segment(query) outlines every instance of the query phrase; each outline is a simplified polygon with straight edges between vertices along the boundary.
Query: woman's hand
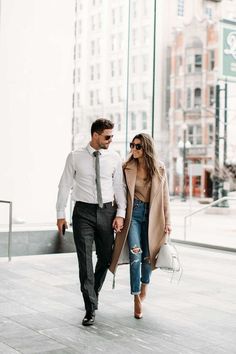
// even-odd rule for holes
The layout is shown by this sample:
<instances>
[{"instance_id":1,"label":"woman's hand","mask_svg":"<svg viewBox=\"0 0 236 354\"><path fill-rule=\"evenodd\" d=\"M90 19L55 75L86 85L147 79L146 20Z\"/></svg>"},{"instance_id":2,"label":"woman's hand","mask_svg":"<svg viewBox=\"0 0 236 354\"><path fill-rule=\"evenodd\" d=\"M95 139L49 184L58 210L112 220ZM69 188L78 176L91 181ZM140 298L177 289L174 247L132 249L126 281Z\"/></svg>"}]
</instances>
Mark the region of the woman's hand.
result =
<instances>
[{"instance_id":1,"label":"woman's hand","mask_svg":"<svg viewBox=\"0 0 236 354\"><path fill-rule=\"evenodd\" d=\"M114 220L112 225L115 230L117 233L121 232L122 228L123 230L124 222L124 218L120 217L116 217Z\"/></svg>"},{"instance_id":2,"label":"woman's hand","mask_svg":"<svg viewBox=\"0 0 236 354\"><path fill-rule=\"evenodd\" d=\"M172 230L172 229L171 225L166 225L164 231L166 232L164 233L170 234Z\"/></svg>"}]
</instances>

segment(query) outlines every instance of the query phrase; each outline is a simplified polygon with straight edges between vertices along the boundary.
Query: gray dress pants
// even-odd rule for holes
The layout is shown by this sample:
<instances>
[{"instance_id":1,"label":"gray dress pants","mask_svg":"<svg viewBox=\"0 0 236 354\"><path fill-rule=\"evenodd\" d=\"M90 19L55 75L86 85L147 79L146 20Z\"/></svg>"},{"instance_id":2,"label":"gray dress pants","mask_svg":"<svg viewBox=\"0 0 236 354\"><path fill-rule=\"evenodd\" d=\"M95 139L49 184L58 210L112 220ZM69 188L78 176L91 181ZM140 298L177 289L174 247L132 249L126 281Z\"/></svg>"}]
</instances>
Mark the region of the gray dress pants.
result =
<instances>
[{"instance_id":1,"label":"gray dress pants","mask_svg":"<svg viewBox=\"0 0 236 354\"><path fill-rule=\"evenodd\" d=\"M102 287L111 259L114 240L114 231L112 227L112 223L116 214L116 207L111 204L113 203L105 203L102 209L96 204L92 204L81 202L76 202L73 213L73 231L79 266L79 273L80 283L86 311L93 311L97 309L98 303L98 294ZM93 243L95 242L97 261L94 272L92 259Z\"/></svg>"}]
</instances>

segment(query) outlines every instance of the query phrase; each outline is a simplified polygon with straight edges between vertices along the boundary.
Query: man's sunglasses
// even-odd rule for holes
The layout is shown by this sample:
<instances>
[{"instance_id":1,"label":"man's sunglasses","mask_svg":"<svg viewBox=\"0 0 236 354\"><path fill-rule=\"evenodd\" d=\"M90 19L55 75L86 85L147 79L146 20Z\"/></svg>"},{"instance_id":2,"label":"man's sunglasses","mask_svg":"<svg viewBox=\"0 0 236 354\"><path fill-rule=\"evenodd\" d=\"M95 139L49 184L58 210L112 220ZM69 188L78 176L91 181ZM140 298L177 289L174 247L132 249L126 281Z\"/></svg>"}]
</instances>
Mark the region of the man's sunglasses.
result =
<instances>
[{"instance_id":1,"label":"man's sunglasses","mask_svg":"<svg viewBox=\"0 0 236 354\"><path fill-rule=\"evenodd\" d=\"M106 141L107 139L107 141L111 139L112 139L114 135L106 135L98 134L104 137Z\"/></svg>"},{"instance_id":2,"label":"man's sunglasses","mask_svg":"<svg viewBox=\"0 0 236 354\"><path fill-rule=\"evenodd\" d=\"M136 148L136 150L141 150L142 149L142 145L140 144L138 144L130 143L130 148L132 149Z\"/></svg>"}]
</instances>

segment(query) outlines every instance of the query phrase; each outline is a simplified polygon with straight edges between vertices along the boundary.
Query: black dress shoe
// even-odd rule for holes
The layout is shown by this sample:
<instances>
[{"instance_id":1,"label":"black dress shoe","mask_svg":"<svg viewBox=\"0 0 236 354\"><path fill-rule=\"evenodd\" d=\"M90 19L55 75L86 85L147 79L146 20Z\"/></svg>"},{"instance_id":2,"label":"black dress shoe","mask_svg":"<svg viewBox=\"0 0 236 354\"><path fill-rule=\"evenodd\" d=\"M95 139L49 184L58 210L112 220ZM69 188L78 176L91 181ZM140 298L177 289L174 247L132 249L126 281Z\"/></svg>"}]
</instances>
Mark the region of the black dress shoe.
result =
<instances>
[{"instance_id":1,"label":"black dress shoe","mask_svg":"<svg viewBox=\"0 0 236 354\"><path fill-rule=\"evenodd\" d=\"M86 311L86 313L82 321L82 325L86 326L90 326L94 324L95 322L95 311Z\"/></svg>"}]
</instances>

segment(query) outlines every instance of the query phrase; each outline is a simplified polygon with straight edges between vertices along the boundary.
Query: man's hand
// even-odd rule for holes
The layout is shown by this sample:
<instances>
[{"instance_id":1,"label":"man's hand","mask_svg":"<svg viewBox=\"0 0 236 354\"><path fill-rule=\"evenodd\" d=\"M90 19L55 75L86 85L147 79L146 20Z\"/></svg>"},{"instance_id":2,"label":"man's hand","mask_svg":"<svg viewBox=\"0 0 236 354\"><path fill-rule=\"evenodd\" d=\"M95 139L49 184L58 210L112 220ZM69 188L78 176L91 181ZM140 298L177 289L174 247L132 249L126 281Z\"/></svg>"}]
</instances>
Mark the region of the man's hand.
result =
<instances>
[{"instance_id":1,"label":"man's hand","mask_svg":"<svg viewBox=\"0 0 236 354\"><path fill-rule=\"evenodd\" d=\"M124 218L120 217L116 217L114 220L112 225L114 229L117 233L120 232L121 232L122 228L123 230L124 222Z\"/></svg>"},{"instance_id":2,"label":"man's hand","mask_svg":"<svg viewBox=\"0 0 236 354\"><path fill-rule=\"evenodd\" d=\"M57 224L58 230L61 236L62 236L63 232L63 225L65 225L65 229L69 228L68 227L66 220L67 219L57 219Z\"/></svg>"}]
</instances>

